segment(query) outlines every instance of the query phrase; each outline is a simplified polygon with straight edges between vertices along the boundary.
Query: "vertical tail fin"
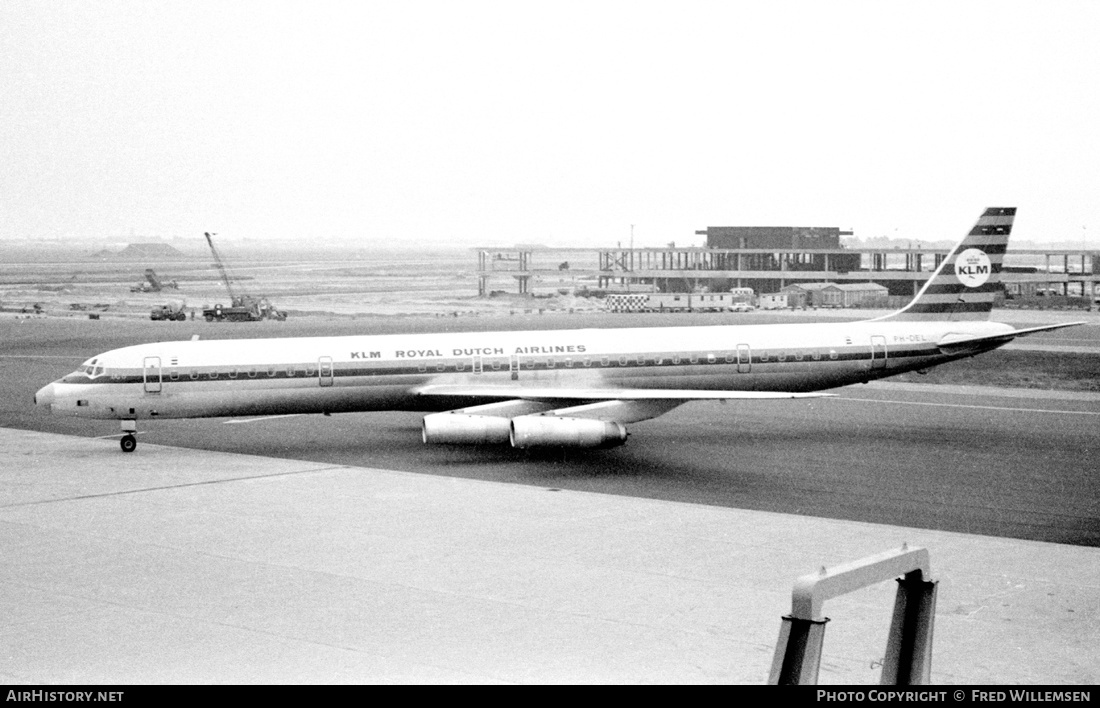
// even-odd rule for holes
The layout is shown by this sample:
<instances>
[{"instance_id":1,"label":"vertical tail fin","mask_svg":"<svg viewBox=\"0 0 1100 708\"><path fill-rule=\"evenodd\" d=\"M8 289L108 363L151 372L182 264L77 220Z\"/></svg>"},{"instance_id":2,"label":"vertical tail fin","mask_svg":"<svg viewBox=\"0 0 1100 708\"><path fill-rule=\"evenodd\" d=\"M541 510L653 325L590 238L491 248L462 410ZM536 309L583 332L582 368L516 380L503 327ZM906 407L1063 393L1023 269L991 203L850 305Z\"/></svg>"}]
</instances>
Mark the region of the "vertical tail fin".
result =
<instances>
[{"instance_id":1,"label":"vertical tail fin","mask_svg":"<svg viewBox=\"0 0 1100 708\"><path fill-rule=\"evenodd\" d=\"M888 320L940 320L955 321L988 319L996 294L1001 291L1000 277L1002 265L1016 211L1015 207L987 208L972 230L945 258L911 303L899 311L879 319Z\"/></svg>"}]
</instances>

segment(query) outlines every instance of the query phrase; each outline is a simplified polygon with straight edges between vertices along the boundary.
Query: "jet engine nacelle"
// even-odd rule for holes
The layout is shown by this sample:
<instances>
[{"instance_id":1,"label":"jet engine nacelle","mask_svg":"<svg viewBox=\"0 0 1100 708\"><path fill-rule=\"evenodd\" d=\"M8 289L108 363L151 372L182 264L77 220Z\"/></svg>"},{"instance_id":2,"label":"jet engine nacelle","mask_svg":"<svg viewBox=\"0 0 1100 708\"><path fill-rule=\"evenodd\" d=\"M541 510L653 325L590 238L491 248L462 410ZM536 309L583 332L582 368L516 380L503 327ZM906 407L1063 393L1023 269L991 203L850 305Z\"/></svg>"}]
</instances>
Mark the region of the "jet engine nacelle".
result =
<instances>
[{"instance_id":1,"label":"jet engine nacelle","mask_svg":"<svg viewBox=\"0 0 1100 708\"><path fill-rule=\"evenodd\" d=\"M521 416L511 420L510 442L514 448L544 447L609 448L624 444L627 438L627 431L621 423L596 420L553 416Z\"/></svg>"},{"instance_id":2,"label":"jet engine nacelle","mask_svg":"<svg viewBox=\"0 0 1100 708\"><path fill-rule=\"evenodd\" d=\"M501 417L472 415L455 413L437 413L426 415L423 419L422 438L425 443L436 444L502 444L509 442L510 430L510 419Z\"/></svg>"}]
</instances>

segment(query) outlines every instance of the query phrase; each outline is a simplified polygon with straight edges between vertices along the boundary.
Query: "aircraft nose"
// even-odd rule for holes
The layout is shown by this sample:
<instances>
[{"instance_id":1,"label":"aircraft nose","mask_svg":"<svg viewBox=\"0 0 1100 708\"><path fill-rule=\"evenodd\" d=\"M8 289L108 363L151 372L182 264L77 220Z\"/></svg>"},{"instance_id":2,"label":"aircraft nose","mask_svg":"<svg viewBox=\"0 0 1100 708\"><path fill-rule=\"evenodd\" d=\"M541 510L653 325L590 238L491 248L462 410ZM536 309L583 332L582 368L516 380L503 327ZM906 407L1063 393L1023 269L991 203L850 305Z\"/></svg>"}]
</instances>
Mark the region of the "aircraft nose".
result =
<instances>
[{"instance_id":1,"label":"aircraft nose","mask_svg":"<svg viewBox=\"0 0 1100 708\"><path fill-rule=\"evenodd\" d=\"M34 397L35 404L39 407L49 411L51 410L51 406L55 400L55 385L51 383L38 390Z\"/></svg>"}]
</instances>

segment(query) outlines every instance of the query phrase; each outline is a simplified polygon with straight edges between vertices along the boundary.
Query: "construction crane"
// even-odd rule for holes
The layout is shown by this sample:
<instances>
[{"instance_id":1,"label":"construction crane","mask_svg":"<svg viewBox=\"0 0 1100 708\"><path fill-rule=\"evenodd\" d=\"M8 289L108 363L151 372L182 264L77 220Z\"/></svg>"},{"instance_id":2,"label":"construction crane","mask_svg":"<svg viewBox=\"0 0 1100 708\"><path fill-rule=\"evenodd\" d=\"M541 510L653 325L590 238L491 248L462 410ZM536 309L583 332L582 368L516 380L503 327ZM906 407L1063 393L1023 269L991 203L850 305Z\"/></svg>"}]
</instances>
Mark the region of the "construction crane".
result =
<instances>
[{"instance_id":1,"label":"construction crane","mask_svg":"<svg viewBox=\"0 0 1100 708\"><path fill-rule=\"evenodd\" d=\"M286 320L286 313L276 309L266 297L257 298L247 294L237 292L234 288L233 282L212 239L213 234L205 231L204 235L212 252L215 266L230 297L230 306L217 304L213 307L204 307L203 314L206 321L257 321L265 319Z\"/></svg>"},{"instance_id":2,"label":"construction crane","mask_svg":"<svg viewBox=\"0 0 1100 708\"><path fill-rule=\"evenodd\" d=\"M206 231L204 234L214 259L214 263L234 305L236 305L238 298L234 291L231 279L225 267L222 259L212 240L212 236L216 235Z\"/></svg>"}]
</instances>

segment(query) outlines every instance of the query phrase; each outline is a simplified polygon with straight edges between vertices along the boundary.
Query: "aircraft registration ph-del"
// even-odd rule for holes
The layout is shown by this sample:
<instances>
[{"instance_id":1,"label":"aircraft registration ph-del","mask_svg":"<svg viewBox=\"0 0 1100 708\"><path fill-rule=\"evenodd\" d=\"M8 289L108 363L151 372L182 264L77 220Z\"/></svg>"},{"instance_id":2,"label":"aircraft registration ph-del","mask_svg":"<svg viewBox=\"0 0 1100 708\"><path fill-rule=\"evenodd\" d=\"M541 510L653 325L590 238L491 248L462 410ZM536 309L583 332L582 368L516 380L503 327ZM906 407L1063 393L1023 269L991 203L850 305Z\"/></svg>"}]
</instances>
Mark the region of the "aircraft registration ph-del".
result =
<instances>
[{"instance_id":1,"label":"aircraft registration ph-del","mask_svg":"<svg viewBox=\"0 0 1100 708\"><path fill-rule=\"evenodd\" d=\"M692 400L791 399L830 395L825 390L923 369L995 349L1021 335L1082 324L1078 322L1021 329L988 320L1000 282L1001 269L1016 208L988 208L906 307L889 315L859 322L383 335L267 339L189 340L128 346L96 355L70 374L39 389L34 402L52 414L121 421L123 452L135 450L138 421L175 418L248 416L397 410L425 412L421 434L425 443L601 448L625 443L628 424L651 419Z\"/></svg>"}]
</instances>

